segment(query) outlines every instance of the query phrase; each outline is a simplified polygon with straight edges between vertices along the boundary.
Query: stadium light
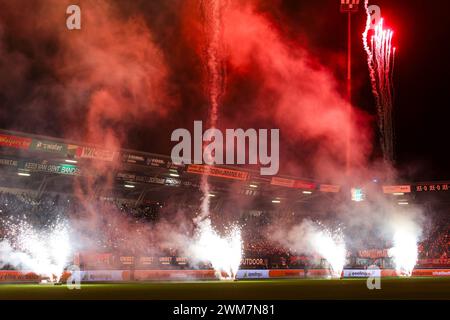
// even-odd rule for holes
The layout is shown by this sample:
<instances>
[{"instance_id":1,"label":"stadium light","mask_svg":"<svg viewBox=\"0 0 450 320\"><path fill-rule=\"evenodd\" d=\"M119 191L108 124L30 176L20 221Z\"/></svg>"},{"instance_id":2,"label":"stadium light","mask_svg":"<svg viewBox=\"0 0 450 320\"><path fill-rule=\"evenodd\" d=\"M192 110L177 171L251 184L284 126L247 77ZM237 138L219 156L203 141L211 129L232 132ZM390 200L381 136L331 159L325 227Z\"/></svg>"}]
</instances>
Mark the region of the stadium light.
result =
<instances>
[{"instance_id":1,"label":"stadium light","mask_svg":"<svg viewBox=\"0 0 450 320\"><path fill-rule=\"evenodd\" d=\"M65 162L68 163L75 164L78 162L76 160L66 159Z\"/></svg>"},{"instance_id":2,"label":"stadium light","mask_svg":"<svg viewBox=\"0 0 450 320\"><path fill-rule=\"evenodd\" d=\"M354 13L358 12L359 8L360 0L341 0L341 6L340 8L341 12L346 13Z\"/></svg>"},{"instance_id":3,"label":"stadium light","mask_svg":"<svg viewBox=\"0 0 450 320\"><path fill-rule=\"evenodd\" d=\"M30 173L20 172L18 172L19 177L20 176L29 177L32 175Z\"/></svg>"}]
</instances>

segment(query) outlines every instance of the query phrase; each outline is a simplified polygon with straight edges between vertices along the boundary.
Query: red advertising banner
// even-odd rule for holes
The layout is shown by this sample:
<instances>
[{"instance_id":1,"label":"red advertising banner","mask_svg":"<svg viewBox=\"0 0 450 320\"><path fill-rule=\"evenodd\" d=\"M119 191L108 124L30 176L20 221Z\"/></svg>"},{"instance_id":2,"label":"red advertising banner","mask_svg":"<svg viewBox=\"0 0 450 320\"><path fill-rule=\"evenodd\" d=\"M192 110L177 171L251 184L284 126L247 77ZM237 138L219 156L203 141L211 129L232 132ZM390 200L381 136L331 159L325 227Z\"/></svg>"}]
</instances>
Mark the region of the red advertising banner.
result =
<instances>
[{"instance_id":1,"label":"red advertising banner","mask_svg":"<svg viewBox=\"0 0 450 320\"><path fill-rule=\"evenodd\" d=\"M29 149L30 145L31 145L32 139L28 138L9 135L0 134L0 146L23 149Z\"/></svg>"},{"instance_id":2,"label":"red advertising banner","mask_svg":"<svg viewBox=\"0 0 450 320\"><path fill-rule=\"evenodd\" d=\"M211 176L224 178L236 180L245 181L249 178L249 173L247 172L235 170L223 168L204 165L192 165L192 164L188 166L187 172L190 173L206 175Z\"/></svg>"},{"instance_id":3,"label":"red advertising banner","mask_svg":"<svg viewBox=\"0 0 450 320\"><path fill-rule=\"evenodd\" d=\"M295 180L282 178L276 177L272 177L271 181L271 185L286 187L293 188L295 183Z\"/></svg>"},{"instance_id":4,"label":"red advertising banner","mask_svg":"<svg viewBox=\"0 0 450 320\"><path fill-rule=\"evenodd\" d=\"M388 251L390 251L387 249L373 249L369 250L361 250L358 252L358 256L362 258L372 258L370 259L384 258L389 257Z\"/></svg>"},{"instance_id":5,"label":"red advertising banner","mask_svg":"<svg viewBox=\"0 0 450 320\"><path fill-rule=\"evenodd\" d=\"M404 193L411 193L411 186L409 185L401 185L397 186L383 186L383 191L385 194Z\"/></svg>"},{"instance_id":6,"label":"red advertising banner","mask_svg":"<svg viewBox=\"0 0 450 320\"><path fill-rule=\"evenodd\" d=\"M40 280L40 276L39 276L32 272L22 271L1 270L0 273L0 282L35 282Z\"/></svg>"},{"instance_id":7,"label":"red advertising banner","mask_svg":"<svg viewBox=\"0 0 450 320\"><path fill-rule=\"evenodd\" d=\"M311 190L315 190L317 186L315 183L306 181L290 179L283 178L277 177L272 177L271 181L271 185L286 187L291 188L302 189Z\"/></svg>"},{"instance_id":8,"label":"red advertising banner","mask_svg":"<svg viewBox=\"0 0 450 320\"><path fill-rule=\"evenodd\" d=\"M108 150L91 147L83 147L79 146L76 151L76 156L79 158L93 159L107 161L113 161L115 152Z\"/></svg>"},{"instance_id":9,"label":"red advertising banner","mask_svg":"<svg viewBox=\"0 0 450 320\"><path fill-rule=\"evenodd\" d=\"M331 185L321 184L319 188L319 189L321 192L334 193L339 193L341 189L341 186L337 185Z\"/></svg>"},{"instance_id":10,"label":"red advertising banner","mask_svg":"<svg viewBox=\"0 0 450 320\"><path fill-rule=\"evenodd\" d=\"M450 259L421 259L418 261L418 265L424 266L427 265L436 265L434 266L441 265L450 265Z\"/></svg>"}]
</instances>

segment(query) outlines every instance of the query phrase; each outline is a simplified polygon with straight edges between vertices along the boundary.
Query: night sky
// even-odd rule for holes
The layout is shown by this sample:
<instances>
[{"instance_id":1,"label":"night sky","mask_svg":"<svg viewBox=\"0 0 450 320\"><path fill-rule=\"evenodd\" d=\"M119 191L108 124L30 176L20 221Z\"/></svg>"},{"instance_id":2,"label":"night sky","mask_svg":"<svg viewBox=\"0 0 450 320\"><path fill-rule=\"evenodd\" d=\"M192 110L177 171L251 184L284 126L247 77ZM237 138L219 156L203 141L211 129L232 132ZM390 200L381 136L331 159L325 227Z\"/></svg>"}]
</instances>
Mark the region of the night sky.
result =
<instances>
[{"instance_id":1,"label":"night sky","mask_svg":"<svg viewBox=\"0 0 450 320\"><path fill-rule=\"evenodd\" d=\"M450 85L449 2L440 0L431 4L425 1L398 0L394 1L379 0L372 2L381 6L386 25L394 30L394 43L398 51L395 74L395 129L396 165L403 178L417 181L450 180L450 173L448 145ZM18 1L0 0L0 128L74 139L82 137L73 131L83 130L86 122L84 106L87 102L87 92L68 104L56 88L65 87L64 79L53 68L61 51L60 35L65 31L65 13L48 11L50 1ZM161 51L167 66L168 86L164 89L170 101L164 108L170 111L161 119L151 112L144 114L139 122L125 118L118 124L126 133L127 138L124 147L164 154L171 153L170 134L176 127L191 127L193 119L204 119L207 112L207 101L201 84L204 67L192 42L196 41L194 33L185 33L185 12L182 1L169 0L165 1L111 1L123 19L137 15L141 16L152 33L154 42ZM274 1L253 1L258 12L266 17L288 45L305 47L317 63L331 72L338 82L338 90L345 94L346 17L339 12L339 0L278 0ZM361 38L366 17L361 9L353 21L354 105L373 116L375 111ZM258 75L258 69L247 77L230 72L223 114L226 119L234 119L236 126L249 126L255 123L271 125L255 116L253 123L236 114L242 111L242 105L258 91ZM287 149L300 149L299 158L306 156L308 148L307 143L303 142L297 147L290 145ZM62 21L61 25L47 26L48 15L58 18L48 21ZM75 55L70 65L66 63L66 68L76 68L78 59ZM80 104L80 108L73 112L66 105ZM86 19L86 27L82 32L94 32ZM88 2L81 1L82 10L88 10ZM376 146L372 156L380 154ZM291 159L296 151L288 150Z\"/></svg>"}]
</instances>

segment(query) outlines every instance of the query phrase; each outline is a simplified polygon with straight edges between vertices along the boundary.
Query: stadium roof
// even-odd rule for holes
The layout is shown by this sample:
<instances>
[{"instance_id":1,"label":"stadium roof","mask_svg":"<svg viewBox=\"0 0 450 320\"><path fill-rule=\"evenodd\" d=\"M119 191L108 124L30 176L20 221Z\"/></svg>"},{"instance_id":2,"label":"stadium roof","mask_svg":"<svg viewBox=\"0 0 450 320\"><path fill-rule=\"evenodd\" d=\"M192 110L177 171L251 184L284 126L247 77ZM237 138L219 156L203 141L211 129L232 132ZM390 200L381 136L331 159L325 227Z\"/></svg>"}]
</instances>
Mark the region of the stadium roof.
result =
<instances>
[{"instance_id":1,"label":"stadium roof","mask_svg":"<svg viewBox=\"0 0 450 320\"><path fill-rule=\"evenodd\" d=\"M304 202L327 199L334 199L342 195L343 187L302 178L287 176L268 177L259 175L259 171L246 168L229 166L177 165L168 156L124 149L116 150L108 150L101 146L56 138L3 130L0 130L0 164L3 174L0 180L0 187L21 190L26 189L41 194L45 192L71 192L74 179L82 179L92 178L101 180L103 175L113 176L115 183L106 194L120 194L127 198L144 201L148 198L163 200L171 195L189 192L195 198L200 196L200 179L203 173L209 175L211 198L232 193L252 197L262 197L276 204L287 198L291 202ZM397 186L378 186L389 196L403 197L405 202L437 194L450 195L450 182L439 182L404 184ZM105 190L97 190L99 196L105 194Z\"/></svg>"}]
</instances>

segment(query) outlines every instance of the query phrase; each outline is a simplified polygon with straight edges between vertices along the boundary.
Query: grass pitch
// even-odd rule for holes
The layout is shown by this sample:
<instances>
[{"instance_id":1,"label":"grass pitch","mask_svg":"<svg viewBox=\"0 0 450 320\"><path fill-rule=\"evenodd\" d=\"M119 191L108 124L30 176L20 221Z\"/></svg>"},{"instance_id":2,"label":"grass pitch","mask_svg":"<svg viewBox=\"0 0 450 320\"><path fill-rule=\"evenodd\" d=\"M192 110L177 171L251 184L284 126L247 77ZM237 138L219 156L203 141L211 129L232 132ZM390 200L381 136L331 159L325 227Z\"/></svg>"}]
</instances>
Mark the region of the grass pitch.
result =
<instances>
[{"instance_id":1,"label":"grass pitch","mask_svg":"<svg viewBox=\"0 0 450 320\"><path fill-rule=\"evenodd\" d=\"M82 284L80 290L70 290L64 285L57 286L30 284L10 284L0 285L0 299L36 299L40 300L57 299L79 299L88 300L93 299L108 300L112 299L155 300L295 300L325 299L329 300L406 299L427 299L450 300L450 278L428 278L390 279L382 278L381 283L381 290L368 290L364 279L327 280L323 279L269 280L241 281L158 282L132 283L114 283Z\"/></svg>"}]
</instances>

